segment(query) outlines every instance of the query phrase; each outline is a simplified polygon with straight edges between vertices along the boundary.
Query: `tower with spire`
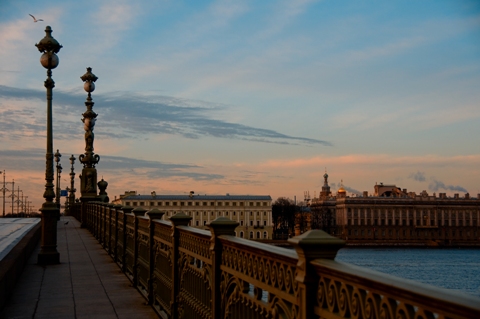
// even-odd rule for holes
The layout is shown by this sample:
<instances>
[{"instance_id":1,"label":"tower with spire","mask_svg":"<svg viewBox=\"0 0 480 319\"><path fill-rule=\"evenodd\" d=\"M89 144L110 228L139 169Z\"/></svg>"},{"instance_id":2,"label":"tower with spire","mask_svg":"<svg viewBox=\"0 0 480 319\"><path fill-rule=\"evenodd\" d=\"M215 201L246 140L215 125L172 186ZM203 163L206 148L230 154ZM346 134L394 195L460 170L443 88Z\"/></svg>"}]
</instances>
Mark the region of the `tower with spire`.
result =
<instances>
[{"instance_id":1,"label":"tower with spire","mask_svg":"<svg viewBox=\"0 0 480 319\"><path fill-rule=\"evenodd\" d=\"M330 187L328 184L328 176L326 168L325 169L325 174L323 175L324 179L324 185L322 186L322 190L319 195L319 199L321 200L325 200L331 197L331 194Z\"/></svg>"}]
</instances>

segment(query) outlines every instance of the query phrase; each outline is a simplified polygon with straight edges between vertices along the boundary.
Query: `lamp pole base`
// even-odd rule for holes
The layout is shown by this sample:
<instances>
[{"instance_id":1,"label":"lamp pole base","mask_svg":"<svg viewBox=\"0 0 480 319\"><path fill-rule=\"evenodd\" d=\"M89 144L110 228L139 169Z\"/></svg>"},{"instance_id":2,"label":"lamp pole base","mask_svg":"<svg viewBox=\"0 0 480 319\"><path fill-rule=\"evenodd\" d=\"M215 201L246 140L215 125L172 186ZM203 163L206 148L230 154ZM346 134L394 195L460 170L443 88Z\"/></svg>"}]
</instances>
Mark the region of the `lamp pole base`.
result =
<instances>
[{"instance_id":1,"label":"lamp pole base","mask_svg":"<svg viewBox=\"0 0 480 319\"><path fill-rule=\"evenodd\" d=\"M50 265L59 264L60 262L60 255L59 253L55 251L56 252L40 252L38 255L37 264L40 265Z\"/></svg>"},{"instance_id":2,"label":"lamp pole base","mask_svg":"<svg viewBox=\"0 0 480 319\"><path fill-rule=\"evenodd\" d=\"M40 210L42 215L41 251L39 252L37 261L39 265L45 265L58 264L60 263L59 256L60 255L57 250L57 217L59 214L59 210L56 204L52 202L45 202Z\"/></svg>"}]
</instances>

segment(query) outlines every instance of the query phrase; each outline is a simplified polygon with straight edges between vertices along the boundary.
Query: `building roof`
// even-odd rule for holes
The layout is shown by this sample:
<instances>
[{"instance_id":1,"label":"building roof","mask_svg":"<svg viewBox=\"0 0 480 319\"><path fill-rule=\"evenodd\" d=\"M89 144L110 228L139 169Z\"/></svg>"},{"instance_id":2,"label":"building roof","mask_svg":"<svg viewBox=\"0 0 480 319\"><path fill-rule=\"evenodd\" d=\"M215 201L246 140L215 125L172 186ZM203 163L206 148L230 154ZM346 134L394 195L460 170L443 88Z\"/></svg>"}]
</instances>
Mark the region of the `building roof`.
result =
<instances>
[{"instance_id":1,"label":"building roof","mask_svg":"<svg viewBox=\"0 0 480 319\"><path fill-rule=\"evenodd\" d=\"M195 195L191 196L186 194L184 195L158 195L152 196L154 195L128 195L122 198L124 200L194 200L192 201L199 200L236 200L240 201L255 200L264 200L271 201L272 199L270 195Z\"/></svg>"}]
</instances>

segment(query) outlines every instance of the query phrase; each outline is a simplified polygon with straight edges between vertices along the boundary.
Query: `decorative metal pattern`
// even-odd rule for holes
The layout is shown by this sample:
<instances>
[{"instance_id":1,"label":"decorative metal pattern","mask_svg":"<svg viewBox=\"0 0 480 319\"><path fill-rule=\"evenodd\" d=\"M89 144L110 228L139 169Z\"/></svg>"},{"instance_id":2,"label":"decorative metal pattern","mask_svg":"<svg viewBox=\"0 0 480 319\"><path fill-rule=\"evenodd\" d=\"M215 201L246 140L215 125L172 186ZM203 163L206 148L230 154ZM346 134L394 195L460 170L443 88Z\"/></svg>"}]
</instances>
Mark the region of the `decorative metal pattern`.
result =
<instances>
[{"instance_id":1,"label":"decorative metal pattern","mask_svg":"<svg viewBox=\"0 0 480 319\"><path fill-rule=\"evenodd\" d=\"M180 251L187 253L188 255L198 259L200 259L204 262L211 262L211 253L209 249L210 247L210 239L211 235L205 236L200 235L196 233L186 232L180 232L179 247Z\"/></svg>"},{"instance_id":2,"label":"decorative metal pattern","mask_svg":"<svg viewBox=\"0 0 480 319\"><path fill-rule=\"evenodd\" d=\"M180 318L211 318L211 266L198 259L197 259L186 253L180 252L179 264L180 270L180 285L179 304L181 305L179 310Z\"/></svg>"},{"instance_id":3,"label":"decorative metal pattern","mask_svg":"<svg viewBox=\"0 0 480 319\"><path fill-rule=\"evenodd\" d=\"M297 261L293 259L287 260L278 256L270 256L266 250L252 251L248 246L243 248L236 245L231 245L224 239L222 254L222 270L221 291L223 297L222 308L225 313L225 318L298 318L298 313L298 286L295 278L295 274Z\"/></svg>"},{"instance_id":4,"label":"decorative metal pattern","mask_svg":"<svg viewBox=\"0 0 480 319\"><path fill-rule=\"evenodd\" d=\"M413 319L422 318L426 319L463 318L473 318L474 314L463 310L451 300L452 296L424 286L414 287L406 285L401 279L388 276L380 273L372 275L372 272L366 272L361 268L339 263L329 260L319 260L312 263L320 277L316 291L315 314L320 318L331 317L331 314L335 314L340 318L390 318Z\"/></svg>"}]
</instances>

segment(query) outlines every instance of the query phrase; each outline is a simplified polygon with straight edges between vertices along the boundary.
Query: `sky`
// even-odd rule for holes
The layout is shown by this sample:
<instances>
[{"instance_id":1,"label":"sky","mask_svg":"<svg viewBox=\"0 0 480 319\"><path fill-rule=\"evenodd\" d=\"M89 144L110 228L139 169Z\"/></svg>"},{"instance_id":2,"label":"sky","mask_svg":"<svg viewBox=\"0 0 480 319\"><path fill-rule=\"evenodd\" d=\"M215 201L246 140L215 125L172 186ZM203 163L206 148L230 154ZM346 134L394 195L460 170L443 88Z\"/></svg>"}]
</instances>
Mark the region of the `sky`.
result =
<instances>
[{"instance_id":1,"label":"sky","mask_svg":"<svg viewBox=\"0 0 480 319\"><path fill-rule=\"evenodd\" d=\"M306 191L313 198L321 189L326 170L333 192L342 184L350 194L373 191L375 183L394 184L409 191L477 196L480 190L480 5L478 1L447 0L423 1L311 1L307 0L277 1L130 1L114 0L56 1L3 0L0 9L0 170L4 170L8 190L12 179L35 210L44 202L46 135L46 71L39 63L40 53L34 45L44 37L46 25L53 27L52 35L63 47L58 54L61 63L53 72L53 128L54 150L59 149L62 156L62 188L70 184L70 155L76 156L75 185L79 196L79 175L83 166L77 161L85 146L82 118L86 96L81 77L89 66L98 78L92 97L96 114L94 152L102 157L97 165L98 175L109 183L107 191L111 199L133 189L143 195L154 191L158 194L210 194L267 195L302 200ZM35 23L29 14L44 20ZM7 198L7 213L11 199Z\"/></svg>"}]
</instances>

